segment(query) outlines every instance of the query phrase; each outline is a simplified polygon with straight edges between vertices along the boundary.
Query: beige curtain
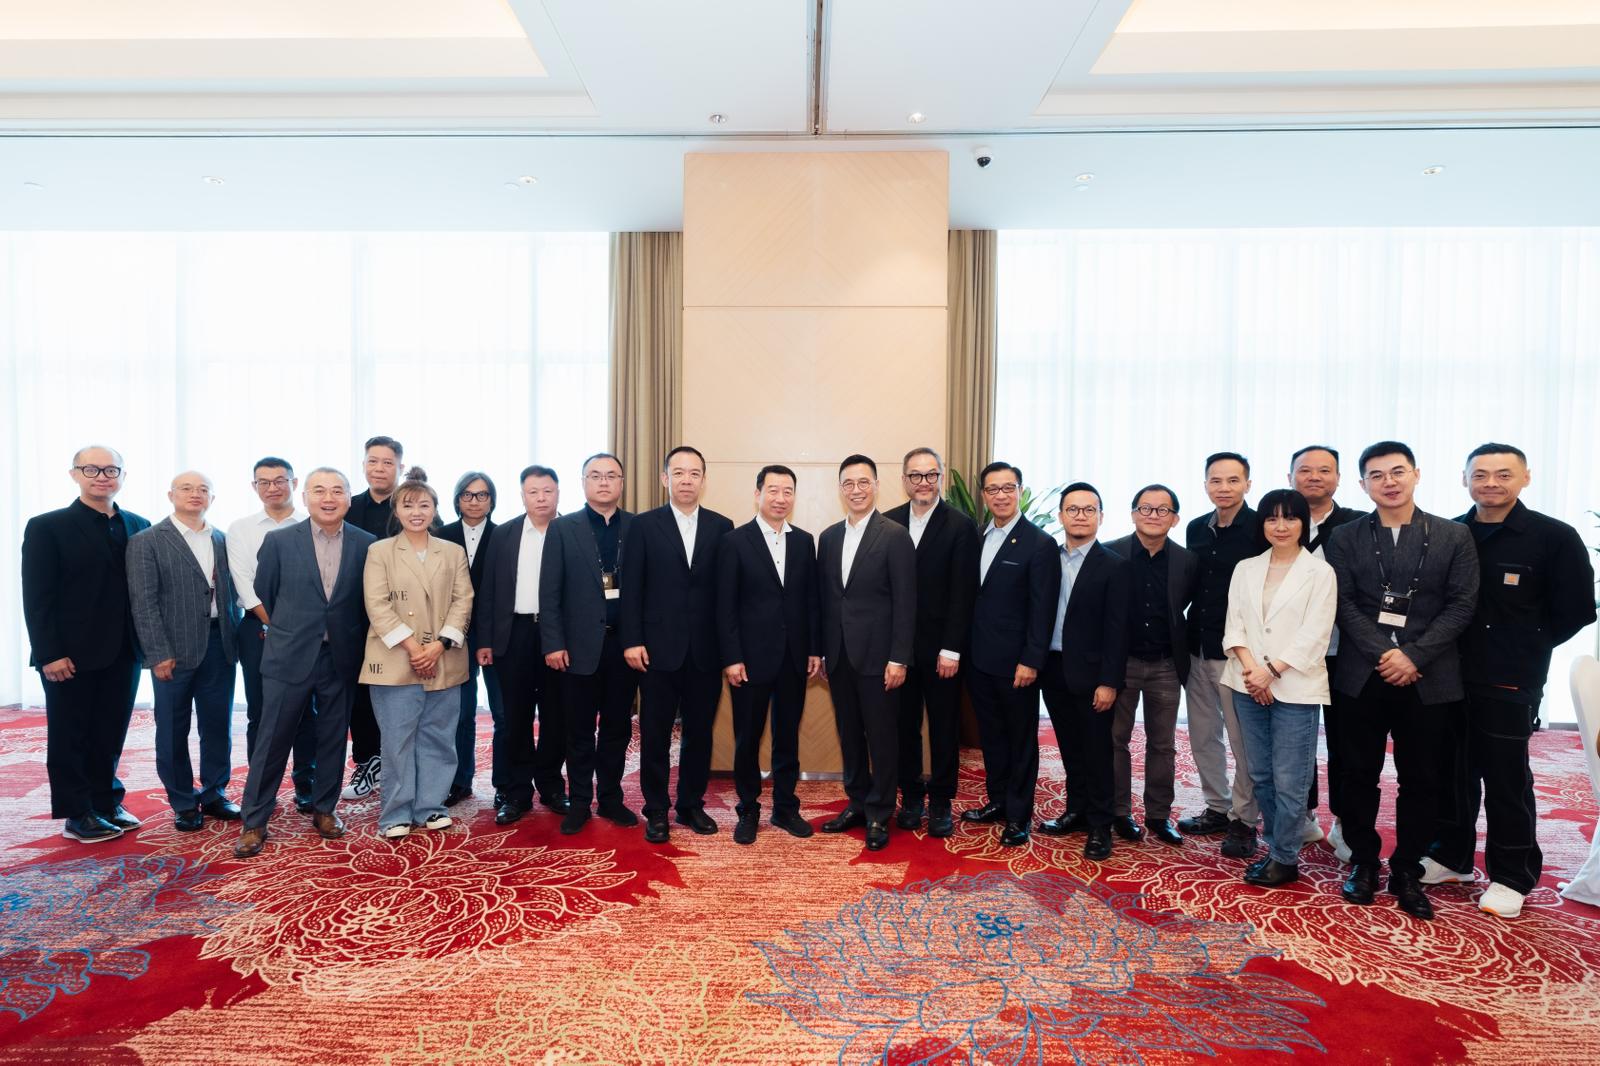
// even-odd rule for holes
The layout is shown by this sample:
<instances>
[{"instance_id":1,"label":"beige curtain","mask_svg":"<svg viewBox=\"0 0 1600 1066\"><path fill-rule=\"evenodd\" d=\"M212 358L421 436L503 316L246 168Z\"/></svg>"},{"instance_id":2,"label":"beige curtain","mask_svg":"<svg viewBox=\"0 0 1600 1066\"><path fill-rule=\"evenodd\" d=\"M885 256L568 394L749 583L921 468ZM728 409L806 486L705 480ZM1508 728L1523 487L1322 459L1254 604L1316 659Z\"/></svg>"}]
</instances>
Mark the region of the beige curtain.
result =
<instances>
[{"instance_id":1,"label":"beige curtain","mask_svg":"<svg viewBox=\"0 0 1600 1066\"><path fill-rule=\"evenodd\" d=\"M610 409L608 435L612 451L622 459L627 475L622 503L627 510L642 511L666 502L657 471L666 451L678 443L682 430L682 234L675 232L634 232L611 234Z\"/></svg>"},{"instance_id":2,"label":"beige curtain","mask_svg":"<svg viewBox=\"0 0 1600 1066\"><path fill-rule=\"evenodd\" d=\"M996 261L997 235L995 231L951 230L948 241L948 278L947 465L960 471L970 485L979 470L993 458L996 349Z\"/></svg>"}]
</instances>

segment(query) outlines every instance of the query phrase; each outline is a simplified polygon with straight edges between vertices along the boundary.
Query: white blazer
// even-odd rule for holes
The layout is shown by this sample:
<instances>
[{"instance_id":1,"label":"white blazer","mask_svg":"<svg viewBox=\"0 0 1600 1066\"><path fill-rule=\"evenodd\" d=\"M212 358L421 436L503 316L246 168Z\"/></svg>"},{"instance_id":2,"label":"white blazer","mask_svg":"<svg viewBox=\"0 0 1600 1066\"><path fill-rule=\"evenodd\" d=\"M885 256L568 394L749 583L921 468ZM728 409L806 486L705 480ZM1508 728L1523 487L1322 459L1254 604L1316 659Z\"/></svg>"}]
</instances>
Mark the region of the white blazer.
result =
<instances>
[{"instance_id":1,"label":"white blazer","mask_svg":"<svg viewBox=\"0 0 1600 1066\"><path fill-rule=\"evenodd\" d=\"M1275 592L1270 609L1263 613L1262 603L1271 550L1238 563L1232 576L1222 648L1228 656L1221 683L1234 691L1246 692L1243 669L1233 649L1243 646L1263 665L1268 659L1285 663L1291 668L1271 684L1272 695L1281 703L1326 704L1330 702L1326 655L1337 609L1337 586L1334 568L1303 548Z\"/></svg>"}]
</instances>

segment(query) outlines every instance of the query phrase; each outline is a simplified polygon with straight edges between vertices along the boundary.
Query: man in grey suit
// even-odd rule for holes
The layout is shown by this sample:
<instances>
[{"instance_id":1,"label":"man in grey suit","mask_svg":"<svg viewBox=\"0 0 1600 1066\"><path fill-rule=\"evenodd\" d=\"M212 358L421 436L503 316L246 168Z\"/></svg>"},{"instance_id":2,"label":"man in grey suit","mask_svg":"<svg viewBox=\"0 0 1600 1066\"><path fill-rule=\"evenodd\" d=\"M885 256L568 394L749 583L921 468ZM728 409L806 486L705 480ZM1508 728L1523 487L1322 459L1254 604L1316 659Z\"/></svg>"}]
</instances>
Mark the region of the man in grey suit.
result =
<instances>
[{"instance_id":1,"label":"man in grey suit","mask_svg":"<svg viewBox=\"0 0 1600 1066\"><path fill-rule=\"evenodd\" d=\"M350 506L349 482L339 470L321 466L307 476L304 497L310 520L268 533L259 552L254 590L271 619L262 650L263 712L244 796L244 828L233 855L242 859L259 854L268 835L267 826L298 726L314 697L316 705L317 766L341 766L352 701L364 653L367 619L363 596L363 574L367 550L376 538L344 521ZM334 812L341 782L337 774L318 774L313 784L313 826L326 840L343 836L345 826Z\"/></svg>"},{"instance_id":2,"label":"man in grey suit","mask_svg":"<svg viewBox=\"0 0 1600 1066\"><path fill-rule=\"evenodd\" d=\"M174 478L168 495L174 514L130 539L126 559L132 617L153 678L156 768L175 815L176 829L187 833L201 829L205 814L222 821L238 821L242 811L225 794L231 772L231 727L237 646L236 629L241 613L234 595L223 534L204 519L214 497L210 478L192 470ZM200 788L196 790L188 743L191 717L199 724Z\"/></svg>"},{"instance_id":3,"label":"man in grey suit","mask_svg":"<svg viewBox=\"0 0 1600 1066\"><path fill-rule=\"evenodd\" d=\"M1420 475L1412 452L1403 442L1385 441L1369 446L1359 458L1362 483L1377 509L1370 515L1335 529L1326 552L1338 579L1340 650L1331 684L1340 695L1341 820L1354 865L1340 892L1350 903L1371 904L1376 888L1381 842L1376 825L1386 744L1392 735L1397 778L1396 843L1389 860L1389 888L1406 914L1430 920L1434 913L1421 885L1422 859L1430 845L1445 784L1440 755L1465 697L1457 641L1473 619L1479 582L1477 553L1471 532L1464 525L1423 512L1412 500Z\"/></svg>"},{"instance_id":4,"label":"man in grey suit","mask_svg":"<svg viewBox=\"0 0 1600 1066\"><path fill-rule=\"evenodd\" d=\"M876 465L870 458L856 453L842 461L838 478L848 517L825 530L820 536L818 551L823 647L842 755L848 806L821 829L835 834L865 823L867 850L886 848L898 781L898 697L893 692L903 684L912 661L916 616L916 550L906 529L875 511L879 485Z\"/></svg>"}]
</instances>

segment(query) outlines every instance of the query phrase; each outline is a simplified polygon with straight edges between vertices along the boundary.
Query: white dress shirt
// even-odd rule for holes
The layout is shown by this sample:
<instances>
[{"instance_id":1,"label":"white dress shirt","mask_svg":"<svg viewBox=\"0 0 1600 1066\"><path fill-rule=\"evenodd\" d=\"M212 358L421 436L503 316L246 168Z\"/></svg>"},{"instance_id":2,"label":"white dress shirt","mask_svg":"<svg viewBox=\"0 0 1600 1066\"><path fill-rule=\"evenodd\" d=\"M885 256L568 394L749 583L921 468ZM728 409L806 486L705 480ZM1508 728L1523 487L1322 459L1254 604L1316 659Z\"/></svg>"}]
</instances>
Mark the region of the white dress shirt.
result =
<instances>
[{"instance_id":1,"label":"white dress shirt","mask_svg":"<svg viewBox=\"0 0 1600 1066\"><path fill-rule=\"evenodd\" d=\"M870 512L854 525L847 516L841 551L841 582L847 586L855 557L870 520L872 512Z\"/></svg>"},{"instance_id":2,"label":"white dress shirt","mask_svg":"<svg viewBox=\"0 0 1600 1066\"><path fill-rule=\"evenodd\" d=\"M170 520L181 534L210 586L211 591L209 617L214 618L218 617L218 606L216 600L216 576L215 571L216 561L211 527L202 520L202 525L198 530L189 528L175 513Z\"/></svg>"},{"instance_id":3,"label":"white dress shirt","mask_svg":"<svg viewBox=\"0 0 1600 1066\"><path fill-rule=\"evenodd\" d=\"M980 562L980 583L985 580L990 567L1001 548L1022 516L1020 509L1006 525L998 527L992 521L985 532Z\"/></svg>"},{"instance_id":4,"label":"white dress shirt","mask_svg":"<svg viewBox=\"0 0 1600 1066\"><path fill-rule=\"evenodd\" d=\"M671 508L677 523L684 546L686 562L692 566L692 562L700 508L698 504L687 516L675 506Z\"/></svg>"},{"instance_id":5,"label":"white dress shirt","mask_svg":"<svg viewBox=\"0 0 1600 1066\"><path fill-rule=\"evenodd\" d=\"M936 498L933 505L921 516L917 515L914 507L908 507L908 529L912 540L915 547L920 547L920 540L935 510L941 502Z\"/></svg>"},{"instance_id":6,"label":"white dress shirt","mask_svg":"<svg viewBox=\"0 0 1600 1066\"><path fill-rule=\"evenodd\" d=\"M514 614L537 615L539 611L539 579L546 533L536 528L530 517L525 516L519 545L517 574L514 598Z\"/></svg>"},{"instance_id":7,"label":"white dress shirt","mask_svg":"<svg viewBox=\"0 0 1600 1066\"><path fill-rule=\"evenodd\" d=\"M781 584L785 583L786 561L786 539L791 527L787 521L783 522L779 530L775 530L763 519L759 519L758 524L770 553Z\"/></svg>"},{"instance_id":8,"label":"white dress shirt","mask_svg":"<svg viewBox=\"0 0 1600 1066\"><path fill-rule=\"evenodd\" d=\"M264 510L231 523L225 534L229 570L233 581L236 598L242 610L249 612L261 602L254 592L253 585L259 550L266 535L273 530L295 524L302 520L302 515L292 512L282 520L275 520Z\"/></svg>"},{"instance_id":9,"label":"white dress shirt","mask_svg":"<svg viewBox=\"0 0 1600 1066\"><path fill-rule=\"evenodd\" d=\"M487 526L486 518L474 526L463 519L462 524L464 547L467 557L469 568L473 565L476 552L481 542L483 533Z\"/></svg>"}]
</instances>

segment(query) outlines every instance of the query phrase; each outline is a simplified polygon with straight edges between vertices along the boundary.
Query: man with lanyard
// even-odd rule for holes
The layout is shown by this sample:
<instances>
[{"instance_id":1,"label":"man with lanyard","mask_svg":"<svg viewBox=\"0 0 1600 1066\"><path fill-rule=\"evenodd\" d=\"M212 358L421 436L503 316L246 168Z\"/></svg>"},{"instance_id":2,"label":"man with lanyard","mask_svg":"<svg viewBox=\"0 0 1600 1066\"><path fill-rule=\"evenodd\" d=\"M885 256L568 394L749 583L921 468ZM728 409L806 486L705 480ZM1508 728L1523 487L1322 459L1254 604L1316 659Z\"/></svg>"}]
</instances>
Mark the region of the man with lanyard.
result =
<instances>
[{"instance_id":1,"label":"man with lanyard","mask_svg":"<svg viewBox=\"0 0 1600 1066\"><path fill-rule=\"evenodd\" d=\"M1535 728L1552 651L1596 619L1589 553L1576 529L1524 506L1518 495L1531 482L1524 452L1509 444L1487 443L1471 451L1463 480L1476 507L1460 517L1477 544L1481 588L1474 618L1461 643L1466 706L1454 739L1453 804L1441 810L1438 835L1423 863L1422 883L1472 882L1479 803L1487 814L1486 865L1491 885L1478 900L1480 910L1508 919L1519 916L1524 898L1539 883L1543 857L1536 839L1536 810L1527 741Z\"/></svg>"},{"instance_id":2,"label":"man with lanyard","mask_svg":"<svg viewBox=\"0 0 1600 1066\"><path fill-rule=\"evenodd\" d=\"M1463 692L1457 641L1472 619L1478 587L1478 564L1472 536L1463 525L1428 515L1412 499L1420 476L1411 451L1403 442L1385 441L1367 447L1360 459L1364 487L1376 505L1374 514L1336 529L1326 552L1338 578L1341 648L1331 685L1339 692L1341 789L1340 800L1344 834L1352 851L1352 869L1340 892L1350 903L1372 904L1376 889L1381 842L1376 825L1386 744L1392 735L1397 780L1396 843L1390 856L1388 888L1404 912L1423 920L1434 916L1421 884L1422 858L1433 835L1443 787L1438 751L1460 709Z\"/></svg>"}]
</instances>

